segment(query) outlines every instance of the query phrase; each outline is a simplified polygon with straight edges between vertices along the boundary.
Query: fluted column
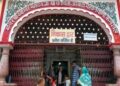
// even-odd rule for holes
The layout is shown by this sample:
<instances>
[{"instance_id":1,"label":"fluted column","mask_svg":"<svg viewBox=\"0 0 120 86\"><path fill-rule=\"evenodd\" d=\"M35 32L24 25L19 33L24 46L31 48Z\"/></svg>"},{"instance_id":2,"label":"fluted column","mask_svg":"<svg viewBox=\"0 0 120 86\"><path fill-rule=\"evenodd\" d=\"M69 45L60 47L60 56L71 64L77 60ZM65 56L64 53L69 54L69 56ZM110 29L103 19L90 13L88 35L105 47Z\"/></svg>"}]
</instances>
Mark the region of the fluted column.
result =
<instances>
[{"instance_id":1,"label":"fluted column","mask_svg":"<svg viewBox=\"0 0 120 86\"><path fill-rule=\"evenodd\" d=\"M120 45L112 45L111 48L113 50L114 62L114 73L117 77L117 85L120 86Z\"/></svg>"},{"instance_id":2,"label":"fluted column","mask_svg":"<svg viewBox=\"0 0 120 86\"><path fill-rule=\"evenodd\" d=\"M3 86L1 85L5 83L5 79L9 72L9 52L10 48L6 47L4 47L2 51L2 53L0 63L0 86Z\"/></svg>"}]
</instances>

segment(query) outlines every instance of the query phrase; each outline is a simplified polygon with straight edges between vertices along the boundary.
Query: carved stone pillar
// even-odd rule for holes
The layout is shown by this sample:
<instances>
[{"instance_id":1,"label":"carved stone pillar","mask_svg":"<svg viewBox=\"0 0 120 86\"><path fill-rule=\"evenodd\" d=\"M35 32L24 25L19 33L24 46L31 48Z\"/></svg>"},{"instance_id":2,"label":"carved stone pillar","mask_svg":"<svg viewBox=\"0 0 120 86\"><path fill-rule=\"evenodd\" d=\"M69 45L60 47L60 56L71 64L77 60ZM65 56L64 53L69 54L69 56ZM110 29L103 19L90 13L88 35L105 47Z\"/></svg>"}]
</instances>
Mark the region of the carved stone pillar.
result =
<instances>
[{"instance_id":1,"label":"carved stone pillar","mask_svg":"<svg viewBox=\"0 0 120 86\"><path fill-rule=\"evenodd\" d=\"M114 62L114 73L117 77L117 85L120 86L120 45L112 45L111 48L113 50Z\"/></svg>"},{"instance_id":2,"label":"carved stone pillar","mask_svg":"<svg viewBox=\"0 0 120 86\"><path fill-rule=\"evenodd\" d=\"M2 48L2 53L0 63L0 86L4 86L5 82L6 84L5 79L9 72L9 53L10 47L5 46L3 47Z\"/></svg>"}]
</instances>

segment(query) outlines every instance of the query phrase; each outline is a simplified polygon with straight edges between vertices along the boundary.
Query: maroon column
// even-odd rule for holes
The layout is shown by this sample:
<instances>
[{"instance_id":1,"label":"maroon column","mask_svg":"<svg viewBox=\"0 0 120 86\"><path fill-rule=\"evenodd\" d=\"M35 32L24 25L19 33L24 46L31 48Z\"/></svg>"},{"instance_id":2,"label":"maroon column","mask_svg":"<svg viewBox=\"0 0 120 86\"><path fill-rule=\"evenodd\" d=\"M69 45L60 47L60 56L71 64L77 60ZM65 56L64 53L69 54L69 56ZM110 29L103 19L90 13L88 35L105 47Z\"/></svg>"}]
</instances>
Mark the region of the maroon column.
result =
<instances>
[{"instance_id":1,"label":"maroon column","mask_svg":"<svg viewBox=\"0 0 120 86\"><path fill-rule=\"evenodd\" d=\"M115 83L119 86L120 86L120 45L112 45L111 48L113 50L114 64L114 73L117 77L117 83Z\"/></svg>"},{"instance_id":2,"label":"maroon column","mask_svg":"<svg viewBox=\"0 0 120 86\"><path fill-rule=\"evenodd\" d=\"M2 56L1 54L0 65L0 86L4 86L5 82L6 84L5 79L9 72L9 54L10 46L6 45L1 45L3 46L0 46L2 49L2 54L1 52Z\"/></svg>"}]
</instances>

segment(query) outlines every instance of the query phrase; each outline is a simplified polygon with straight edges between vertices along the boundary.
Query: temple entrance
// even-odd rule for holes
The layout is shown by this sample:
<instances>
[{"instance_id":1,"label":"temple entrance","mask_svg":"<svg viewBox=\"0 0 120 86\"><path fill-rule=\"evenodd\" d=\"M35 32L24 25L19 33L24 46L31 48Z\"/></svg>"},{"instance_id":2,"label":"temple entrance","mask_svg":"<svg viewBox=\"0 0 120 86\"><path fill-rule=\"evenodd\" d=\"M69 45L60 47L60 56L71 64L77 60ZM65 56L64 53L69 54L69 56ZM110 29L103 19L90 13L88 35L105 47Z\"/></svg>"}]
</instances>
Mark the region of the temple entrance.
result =
<instances>
[{"instance_id":1,"label":"temple entrance","mask_svg":"<svg viewBox=\"0 0 120 86\"><path fill-rule=\"evenodd\" d=\"M16 82L18 85L19 86L36 86L36 84L39 78L40 78L40 74L43 69L47 71L51 64L53 64L55 68L55 70L53 71L57 72L59 64L60 65L65 67L62 68L66 69L65 71L67 72L69 76L71 76L71 72L72 70L71 65L70 65L73 60L77 60L78 65L81 67L86 66L89 70L90 75L92 76L92 80L93 86L105 86L106 83L114 83L115 79L114 80L113 69L112 67L113 63L112 52L110 51L108 46L99 46L81 45L74 46L68 47L70 46L66 46L62 47L65 49L61 49L59 46L60 50L57 50L58 46L54 46L49 47L37 45L16 45L15 48L15 50L11 51L10 62L10 74L12 77L12 82Z\"/></svg>"},{"instance_id":2,"label":"temple entrance","mask_svg":"<svg viewBox=\"0 0 120 86\"><path fill-rule=\"evenodd\" d=\"M67 75L68 73L68 61L53 61L53 65L55 73L56 74L57 74L59 66L61 66Z\"/></svg>"},{"instance_id":3,"label":"temple entrance","mask_svg":"<svg viewBox=\"0 0 120 86\"><path fill-rule=\"evenodd\" d=\"M105 86L106 83L112 83L115 81L113 71L113 58L111 50L109 48L109 41L107 36L99 24L98 24L92 20L83 16L78 15L66 14L51 14L47 15L43 15L37 16L29 20L24 24L22 25L16 34L15 39L15 45L13 50L11 50L10 57L10 74L8 74L12 76L12 78L11 82L17 83L20 86L36 86L37 82L40 77L41 72L44 68L47 71L50 65L50 64L54 64L57 70L57 68L56 64L59 65L59 63L64 65L65 69L67 66L67 71L69 75L71 75L71 71L72 69L70 65L73 60L77 60L78 64L80 67L85 66L89 69L90 74L92 77L93 86ZM54 29L73 29L75 32L75 43L68 43L70 44L64 43L50 43L49 40L49 32L51 28ZM84 37L86 33L93 33L97 34L96 37L96 41L91 40L89 39L85 40Z\"/></svg>"},{"instance_id":4,"label":"temple entrance","mask_svg":"<svg viewBox=\"0 0 120 86\"><path fill-rule=\"evenodd\" d=\"M45 69L48 70L49 70L49 66L52 65L53 65L55 69L55 73L57 73L59 65L60 66L62 66L65 70L66 74L70 76L71 74L71 69L72 71L71 65L72 61L77 60L77 57L79 59L81 58L77 56L79 56L79 53L75 52L79 49L77 47L73 46L70 47L66 46L57 46L53 47L47 48L45 50Z\"/></svg>"}]
</instances>

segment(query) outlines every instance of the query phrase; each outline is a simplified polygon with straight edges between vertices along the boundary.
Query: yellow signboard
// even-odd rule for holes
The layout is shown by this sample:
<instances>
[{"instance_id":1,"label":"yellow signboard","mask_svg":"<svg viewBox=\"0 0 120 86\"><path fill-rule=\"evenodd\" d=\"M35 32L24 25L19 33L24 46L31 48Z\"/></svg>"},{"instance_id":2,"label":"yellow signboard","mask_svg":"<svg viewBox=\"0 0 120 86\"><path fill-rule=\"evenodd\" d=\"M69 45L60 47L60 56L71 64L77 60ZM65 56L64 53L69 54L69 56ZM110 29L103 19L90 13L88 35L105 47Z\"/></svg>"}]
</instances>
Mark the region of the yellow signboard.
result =
<instances>
[{"instance_id":1,"label":"yellow signboard","mask_svg":"<svg viewBox=\"0 0 120 86\"><path fill-rule=\"evenodd\" d=\"M49 40L50 43L75 43L75 30L73 29L50 29L50 33Z\"/></svg>"}]
</instances>

